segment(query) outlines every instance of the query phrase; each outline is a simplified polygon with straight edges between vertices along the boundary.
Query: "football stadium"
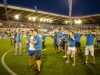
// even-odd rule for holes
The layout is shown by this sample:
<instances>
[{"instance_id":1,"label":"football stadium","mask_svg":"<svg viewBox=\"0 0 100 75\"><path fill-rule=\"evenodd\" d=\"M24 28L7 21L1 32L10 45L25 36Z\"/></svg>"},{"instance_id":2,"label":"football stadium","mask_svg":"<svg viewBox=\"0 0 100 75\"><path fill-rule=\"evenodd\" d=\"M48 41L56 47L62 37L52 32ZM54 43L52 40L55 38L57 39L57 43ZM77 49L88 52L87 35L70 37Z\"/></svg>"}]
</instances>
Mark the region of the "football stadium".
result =
<instances>
[{"instance_id":1,"label":"football stadium","mask_svg":"<svg viewBox=\"0 0 100 75\"><path fill-rule=\"evenodd\" d=\"M9 4L8 5L7 0L2 0L4 1L0 3L0 75L100 75L100 14L96 14L79 16L72 16L72 1L74 0L67 0L69 4L69 12L68 10L69 15L64 15L51 12L41 11L43 10L38 10L38 6L34 6L33 10L31 8L14 5ZM99 11L99 6L98 9Z\"/></svg>"}]
</instances>

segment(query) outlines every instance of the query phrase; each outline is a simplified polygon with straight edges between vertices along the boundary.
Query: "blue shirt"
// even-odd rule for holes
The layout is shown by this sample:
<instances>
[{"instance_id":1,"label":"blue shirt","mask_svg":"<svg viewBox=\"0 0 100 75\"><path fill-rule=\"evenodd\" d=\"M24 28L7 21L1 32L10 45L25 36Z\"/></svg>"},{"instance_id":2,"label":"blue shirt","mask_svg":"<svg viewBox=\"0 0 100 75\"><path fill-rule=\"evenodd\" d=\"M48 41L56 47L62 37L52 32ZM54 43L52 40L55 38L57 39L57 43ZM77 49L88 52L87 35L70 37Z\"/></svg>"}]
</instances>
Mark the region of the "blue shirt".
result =
<instances>
[{"instance_id":1,"label":"blue shirt","mask_svg":"<svg viewBox=\"0 0 100 75\"><path fill-rule=\"evenodd\" d=\"M70 38L70 47L76 47L76 41Z\"/></svg>"},{"instance_id":2,"label":"blue shirt","mask_svg":"<svg viewBox=\"0 0 100 75\"><path fill-rule=\"evenodd\" d=\"M40 37L37 35L34 37L34 41L35 39L37 41L35 45L34 43L35 50L42 50Z\"/></svg>"},{"instance_id":3,"label":"blue shirt","mask_svg":"<svg viewBox=\"0 0 100 75\"><path fill-rule=\"evenodd\" d=\"M81 42L80 41L82 35L80 34L75 34L76 43L77 42Z\"/></svg>"},{"instance_id":4,"label":"blue shirt","mask_svg":"<svg viewBox=\"0 0 100 75\"><path fill-rule=\"evenodd\" d=\"M46 36L47 35L43 35L42 37L42 41L45 42Z\"/></svg>"},{"instance_id":5,"label":"blue shirt","mask_svg":"<svg viewBox=\"0 0 100 75\"><path fill-rule=\"evenodd\" d=\"M16 41L17 42L21 43L22 41L22 35L17 33L15 35L14 33L14 38Z\"/></svg>"},{"instance_id":6,"label":"blue shirt","mask_svg":"<svg viewBox=\"0 0 100 75\"><path fill-rule=\"evenodd\" d=\"M17 35L17 33L15 33L14 36L14 41L16 39Z\"/></svg>"},{"instance_id":7,"label":"blue shirt","mask_svg":"<svg viewBox=\"0 0 100 75\"><path fill-rule=\"evenodd\" d=\"M18 34L18 42L21 42L20 34Z\"/></svg>"},{"instance_id":8,"label":"blue shirt","mask_svg":"<svg viewBox=\"0 0 100 75\"><path fill-rule=\"evenodd\" d=\"M57 39L62 37L62 33L60 32L58 32L57 37Z\"/></svg>"},{"instance_id":9,"label":"blue shirt","mask_svg":"<svg viewBox=\"0 0 100 75\"><path fill-rule=\"evenodd\" d=\"M54 41L57 41L57 35L54 36Z\"/></svg>"},{"instance_id":10,"label":"blue shirt","mask_svg":"<svg viewBox=\"0 0 100 75\"><path fill-rule=\"evenodd\" d=\"M86 45L93 45L94 41L94 39L95 35L93 34L85 34L86 38Z\"/></svg>"},{"instance_id":11,"label":"blue shirt","mask_svg":"<svg viewBox=\"0 0 100 75\"><path fill-rule=\"evenodd\" d=\"M68 38L69 40L69 35L67 34L63 34L62 37L65 37L65 41L68 42L69 41Z\"/></svg>"}]
</instances>

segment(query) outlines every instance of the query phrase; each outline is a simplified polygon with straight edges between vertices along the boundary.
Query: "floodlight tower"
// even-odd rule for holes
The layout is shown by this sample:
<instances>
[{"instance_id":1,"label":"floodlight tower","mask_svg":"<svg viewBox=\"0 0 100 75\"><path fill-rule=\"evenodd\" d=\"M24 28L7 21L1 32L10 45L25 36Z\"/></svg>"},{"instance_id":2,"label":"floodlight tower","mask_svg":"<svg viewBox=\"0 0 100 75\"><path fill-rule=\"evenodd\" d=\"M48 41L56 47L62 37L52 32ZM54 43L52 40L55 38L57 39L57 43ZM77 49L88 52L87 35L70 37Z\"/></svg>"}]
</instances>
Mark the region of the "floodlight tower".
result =
<instances>
[{"instance_id":1,"label":"floodlight tower","mask_svg":"<svg viewBox=\"0 0 100 75\"><path fill-rule=\"evenodd\" d=\"M69 6L69 15L70 23L69 23L73 29L72 20L72 0L68 0Z\"/></svg>"}]
</instances>

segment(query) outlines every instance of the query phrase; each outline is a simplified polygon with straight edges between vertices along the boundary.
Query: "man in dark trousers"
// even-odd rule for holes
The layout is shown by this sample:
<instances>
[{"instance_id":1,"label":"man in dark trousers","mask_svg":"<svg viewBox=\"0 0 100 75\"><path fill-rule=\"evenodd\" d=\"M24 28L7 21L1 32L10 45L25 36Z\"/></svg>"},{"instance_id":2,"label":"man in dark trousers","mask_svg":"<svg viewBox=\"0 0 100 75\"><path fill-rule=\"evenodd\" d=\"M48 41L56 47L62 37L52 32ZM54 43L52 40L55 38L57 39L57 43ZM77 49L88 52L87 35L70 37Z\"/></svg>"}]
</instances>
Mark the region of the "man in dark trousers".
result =
<instances>
[{"instance_id":1,"label":"man in dark trousers","mask_svg":"<svg viewBox=\"0 0 100 75\"><path fill-rule=\"evenodd\" d=\"M45 41L46 37L45 32L42 36L42 51L45 50L46 50Z\"/></svg>"}]
</instances>

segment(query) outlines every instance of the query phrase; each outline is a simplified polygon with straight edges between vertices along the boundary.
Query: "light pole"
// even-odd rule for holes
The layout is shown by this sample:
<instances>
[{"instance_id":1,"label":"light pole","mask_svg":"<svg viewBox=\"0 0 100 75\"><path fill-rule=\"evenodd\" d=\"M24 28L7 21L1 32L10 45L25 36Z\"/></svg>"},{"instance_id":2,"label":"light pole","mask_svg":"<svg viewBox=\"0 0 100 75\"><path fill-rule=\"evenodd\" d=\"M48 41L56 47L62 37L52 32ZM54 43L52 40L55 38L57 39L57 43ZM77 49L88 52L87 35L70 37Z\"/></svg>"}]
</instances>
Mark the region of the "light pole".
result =
<instances>
[{"instance_id":1,"label":"light pole","mask_svg":"<svg viewBox=\"0 0 100 75\"><path fill-rule=\"evenodd\" d=\"M73 29L72 22L72 0L68 0L69 6L69 15L70 23L69 23Z\"/></svg>"}]
</instances>

